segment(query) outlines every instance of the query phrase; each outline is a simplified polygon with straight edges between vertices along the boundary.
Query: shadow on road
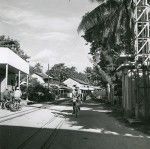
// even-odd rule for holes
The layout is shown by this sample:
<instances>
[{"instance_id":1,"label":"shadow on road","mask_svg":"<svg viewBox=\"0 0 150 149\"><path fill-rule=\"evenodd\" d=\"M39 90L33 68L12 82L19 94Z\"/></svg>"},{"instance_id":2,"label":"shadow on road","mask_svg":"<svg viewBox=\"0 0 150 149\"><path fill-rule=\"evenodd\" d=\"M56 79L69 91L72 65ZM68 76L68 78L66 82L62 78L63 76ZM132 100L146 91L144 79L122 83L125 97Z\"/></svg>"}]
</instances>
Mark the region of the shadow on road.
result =
<instances>
[{"instance_id":1,"label":"shadow on road","mask_svg":"<svg viewBox=\"0 0 150 149\"><path fill-rule=\"evenodd\" d=\"M112 149L116 149L116 147L120 149L126 149L127 147L130 149L137 148L135 149L140 149L149 145L150 145L149 139L145 140L141 138L128 137L103 134L91 132L77 131L73 130L59 129L57 133L58 134L52 135L55 129L47 129L45 128L34 136L33 134L40 130L40 128L23 127L15 126L1 126L0 131L0 148L3 149L22 149L20 148L27 149L45 149L49 148L56 149L84 149L82 148L91 149L100 149L98 148L106 149L110 148ZM30 137L33 136L35 137ZM27 140L26 142L24 141Z\"/></svg>"},{"instance_id":2,"label":"shadow on road","mask_svg":"<svg viewBox=\"0 0 150 149\"><path fill-rule=\"evenodd\" d=\"M113 113L110 109L108 110L103 104L91 102L87 102L82 105L80 113L78 118L72 115L72 110L71 103L66 102L58 107L56 105L56 109L52 109L52 113L53 113L58 117L65 118L65 122L60 129L51 128L41 128L43 129L32 127L8 126L0 126L0 149L22 149L20 148L28 149L45 149L49 148L56 149L85 149L83 148L90 149L110 149L108 148L115 149L117 148L122 149L130 149L137 148L135 149L147 148L150 144L150 138L142 134L138 131L134 130L130 127L126 126L121 120L118 121L117 115L113 115Z\"/></svg>"},{"instance_id":3,"label":"shadow on road","mask_svg":"<svg viewBox=\"0 0 150 149\"><path fill-rule=\"evenodd\" d=\"M73 114L72 116L72 110L73 109L69 110L68 109L60 111L54 110L53 113L56 114L66 117L70 123L70 127L80 127L83 129L96 131L96 130L100 132L108 132L111 134L117 135L117 134L121 135L140 136L140 129L135 129L140 127L135 126L133 127L128 124L121 116L119 113L115 113L108 108L102 104L93 102L89 101L91 102L87 102L82 105L81 110L77 119ZM148 132L146 133L144 131L141 131L141 132L145 133L144 135L148 134ZM70 107L70 102L69 105ZM67 105L66 103L65 106Z\"/></svg>"},{"instance_id":4,"label":"shadow on road","mask_svg":"<svg viewBox=\"0 0 150 149\"><path fill-rule=\"evenodd\" d=\"M139 131L147 135L150 135L150 121L138 123L134 123L130 124L124 116L123 113L122 108L121 110L120 106L111 106L110 104L102 103L102 105L104 109L108 109L112 111L113 112L107 112L106 114L110 117L115 118L120 124L133 130L133 129L137 131ZM99 104L101 103L97 102L95 102Z\"/></svg>"},{"instance_id":5,"label":"shadow on road","mask_svg":"<svg viewBox=\"0 0 150 149\"><path fill-rule=\"evenodd\" d=\"M124 116L122 112L118 107L118 109L114 108L112 108L112 113L107 113L107 115L114 118L118 121L124 125L129 128L131 128L141 132L147 135L150 135L150 122L146 121L148 122L134 123L129 123L125 117Z\"/></svg>"}]
</instances>

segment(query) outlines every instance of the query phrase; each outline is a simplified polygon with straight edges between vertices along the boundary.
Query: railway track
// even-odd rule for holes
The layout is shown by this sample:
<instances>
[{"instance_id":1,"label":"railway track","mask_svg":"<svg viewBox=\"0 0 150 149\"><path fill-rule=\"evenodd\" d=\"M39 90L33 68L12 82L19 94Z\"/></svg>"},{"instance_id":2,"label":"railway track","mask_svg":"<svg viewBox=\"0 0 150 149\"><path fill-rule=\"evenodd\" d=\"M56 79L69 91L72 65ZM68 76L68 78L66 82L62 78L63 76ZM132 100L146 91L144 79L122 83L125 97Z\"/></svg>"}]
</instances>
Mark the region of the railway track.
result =
<instances>
[{"instance_id":1,"label":"railway track","mask_svg":"<svg viewBox=\"0 0 150 149\"><path fill-rule=\"evenodd\" d=\"M29 114L33 112L35 112L41 110L43 108L45 108L45 105L41 105L43 106L35 107L33 108L28 110L20 111L16 113L14 113L4 116L0 117L0 123L7 122L5 121L11 120L15 118L17 118L23 116L27 114ZM59 104L59 101L55 101L50 104ZM63 101L60 101L61 104ZM50 107L53 105L49 106ZM64 101L66 101L65 99Z\"/></svg>"},{"instance_id":2,"label":"railway track","mask_svg":"<svg viewBox=\"0 0 150 149\"><path fill-rule=\"evenodd\" d=\"M59 131L61 127L65 121L65 119L64 119L59 122L61 123L58 123L58 124L54 130L52 132L48 138L43 144L41 148L42 149L50 149L55 140L56 137L59 132Z\"/></svg>"},{"instance_id":3,"label":"railway track","mask_svg":"<svg viewBox=\"0 0 150 149\"><path fill-rule=\"evenodd\" d=\"M21 113L33 110L34 109L41 108L43 106L38 106L40 107L35 107L31 109L20 111L13 113L3 116L0 117L0 120L7 117Z\"/></svg>"},{"instance_id":4,"label":"railway track","mask_svg":"<svg viewBox=\"0 0 150 149\"><path fill-rule=\"evenodd\" d=\"M43 135L44 137L42 143L40 142L41 149L45 149L50 148L54 141L59 131L59 129L63 124L65 120L65 118L61 118L56 115L58 114L53 114L55 115L46 122L39 128L33 133L29 136L25 136L27 137L19 146L15 148L18 149L25 149L29 147L30 149L30 143L32 147L32 145L34 145L35 140L38 138L40 141L40 136L42 136ZM32 108L32 109L21 111L4 116L0 117L0 123L2 123L16 118L21 117L28 114L38 111L44 108L49 108L55 105L52 104L47 107L44 105ZM45 137L44 135L45 131L42 130L46 130L48 133L47 132ZM47 127L51 129L45 129L43 128L48 128ZM63 101L59 102L62 103L62 102ZM58 102L57 104L59 104ZM51 127L52 125L52 129ZM54 127L55 126L57 127Z\"/></svg>"},{"instance_id":5,"label":"railway track","mask_svg":"<svg viewBox=\"0 0 150 149\"><path fill-rule=\"evenodd\" d=\"M16 114L12 116L12 115L5 117L1 119L0 118L0 123L6 122L6 121L10 120L23 116L37 111L41 109L36 109L29 111L25 111L20 114Z\"/></svg>"},{"instance_id":6,"label":"railway track","mask_svg":"<svg viewBox=\"0 0 150 149\"><path fill-rule=\"evenodd\" d=\"M36 131L25 140L16 148L19 149L25 149L31 142L32 144L32 141L36 138L34 137L39 137L39 141L40 139L40 132L41 134L43 133L43 129L47 126L51 124L53 122L58 118L57 115L54 115L52 118L43 125ZM41 149L46 149L50 148L50 147L54 141L56 136L57 136L59 129L62 125L64 123L65 119L61 119L63 120L60 120L54 129L53 131L52 129L52 131L44 142L43 144L42 142Z\"/></svg>"}]
</instances>

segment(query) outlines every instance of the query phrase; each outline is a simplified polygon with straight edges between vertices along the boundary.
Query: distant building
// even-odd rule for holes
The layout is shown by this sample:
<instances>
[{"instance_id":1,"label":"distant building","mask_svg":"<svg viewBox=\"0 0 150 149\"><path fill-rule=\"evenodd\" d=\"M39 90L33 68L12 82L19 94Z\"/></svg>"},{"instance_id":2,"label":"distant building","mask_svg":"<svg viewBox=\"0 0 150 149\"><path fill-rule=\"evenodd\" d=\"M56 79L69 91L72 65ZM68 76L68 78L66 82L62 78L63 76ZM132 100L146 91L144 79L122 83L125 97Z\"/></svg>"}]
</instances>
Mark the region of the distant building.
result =
<instances>
[{"instance_id":1,"label":"distant building","mask_svg":"<svg viewBox=\"0 0 150 149\"><path fill-rule=\"evenodd\" d=\"M72 95L69 94L72 92L72 89L66 86L62 83L59 83L61 82L57 80L50 76L49 77L49 86L50 90L52 88L56 88L58 89L58 93L56 94L60 97L58 98L68 98ZM44 73L33 73L31 76L31 78L33 78L37 80L40 84L46 87L48 87L48 75Z\"/></svg>"},{"instance_id":2,"label":"distant building","mask_svg":"<svg viewBox=\"0 0 150 149\"><path fill-rule=\"evenodd\" d=\"M90 85L89 83L78 79L73 78L69 78L63 82L65 85L73 90L74 89L74 85L75 86L79 87L79 90L81 94L82 99L85 100L88 98L88 95L96 90L96 91L100 91L102 89L99 87Z\"/></svg>"},{"instance_id":3,"label":"distant building","mask_svg":"<svg viewBox=\"0 0 150 149\"><path fill-rule=\"evenodd\" d=\"M36 73L38 72L34 73L31 75L31 79L32 78L36 79L39 83L45 86L48 86L48 80L49 78L49 82L51 82L52 78L53 77L46 75L48 74L42 73Z\"/></svg>"},{"instance_id":4,"label":"distant building","mask_svg":"<svg viewBox=\"0 0 150 149\"><path fill-rule=\"evenodd\" d=\"M96 89L101 89L99 87L95 87L84 81L77 79L73 78L69 78L63 82L65 84L69 87L73 89L74 89L74 86L78 86L80 91L82 92L80 93L84 93L82 94L87 93L94 91Z\"/></svg>"},{"instance_id":5,"label":"distant building","mask_svg":"<svg viewBox=\"0 0 150 149\"><path fill-rule=\"evenodd\" d=\"M59 97L62 98L71 98L72 96L72 88L68 87L64 85L60 85L59 88Z\"/></svg>"},{"instance_id":6,"label":"distant building","mask_svg":"<svg viewBox=\"0 0 150 149\"><path fill-rule=\"evenodd\" d=\"M62 98L70 98L71 97L72 89L73 88L68 87L63 83L62 83L58 80L53 78L53 79L50 80L50 85L49 83L50 88L57 88L58 90L57 94L60 100L61 97Z\"/></svg>"}]
</instances>

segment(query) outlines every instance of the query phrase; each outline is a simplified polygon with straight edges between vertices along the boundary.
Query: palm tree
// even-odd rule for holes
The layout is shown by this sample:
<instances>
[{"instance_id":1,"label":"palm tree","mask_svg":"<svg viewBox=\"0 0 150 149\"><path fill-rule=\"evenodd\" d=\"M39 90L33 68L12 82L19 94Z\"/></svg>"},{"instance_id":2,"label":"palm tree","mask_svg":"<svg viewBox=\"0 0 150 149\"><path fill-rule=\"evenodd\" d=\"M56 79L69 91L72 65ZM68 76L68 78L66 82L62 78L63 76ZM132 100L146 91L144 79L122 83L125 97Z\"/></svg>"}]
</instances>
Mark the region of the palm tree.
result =
<instances>
[{"instance_id":1,"label":"palm tree","mask_svg":"<svg viewBox=\"0 0 150 149\"><path fill-rule=\"evenodd\" d=\"M103 80L112 85L113 83L113 79L115 75L113 70L108 70L110 66L114 67L115 60L119 57L120 53L123 51L126 53L130 53L134 54L134 4L133 0L91 0L92 2L96 1L99 2L99 6L90 12L85 14L82 19L80 23L78 28L78 32L83 31L84 33L83 37L87 42L91 43L91 47L90 52L93 56L94 64L98 71L97 72L98 75L103 77ZM95 60L95 56L97 52L97 50L100 51L100 55L102 56L103 54L103 59L101 62ZM104 63L103 60L106 60L109 63ZM116 67L119 65L115 66Z\"/></svg>"},{"instance_id":2,"label":"palm tree","mask_svg":"<svg viewBox=\"0 0 150 149\"><path fill-rule=\"evenodd\" d=\"M133 15L134 9L134 4L133 0L90 0L92 1L96 1L100 2L99 6L90 12L85 14L83 17L81 22L78 28L78 32L83 31L86 33L90 31L91 30L97 32L99 32L101 38L102 46L104 42L107 43L107 48L111 47L113 43L118 44L120 44L121 41L120 40L122 34L124 34L124 41L123 41L125 45L124 48L127 53L132 52L133 50L134 26L134 19Z\"/></svg>"}]
</instances>

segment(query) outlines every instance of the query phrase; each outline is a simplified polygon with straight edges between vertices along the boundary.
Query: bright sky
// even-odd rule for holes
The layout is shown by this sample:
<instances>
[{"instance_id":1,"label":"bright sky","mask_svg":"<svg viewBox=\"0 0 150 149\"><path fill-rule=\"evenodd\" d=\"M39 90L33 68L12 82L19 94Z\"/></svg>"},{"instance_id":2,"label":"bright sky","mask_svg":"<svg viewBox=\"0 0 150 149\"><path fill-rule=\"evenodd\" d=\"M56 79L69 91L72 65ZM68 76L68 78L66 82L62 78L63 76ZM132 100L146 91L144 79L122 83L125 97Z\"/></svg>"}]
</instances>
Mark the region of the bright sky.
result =
<instances>
[{"instance_id":1,"label":"bright sky","mask_svg":"<svg viewBox=\"0 0 150 149\"><path fill-rule=\"evenodd\" d=\"M0 0L0 35L4 35L3 34L19 41L21 45L21 47L27 54L31 56L31 63L40 62L46 70L48 62L52 66L57 63L63 62L69 66L76 66L79 71L83 71L86 66L91 66L88 53L89 51L89 47L85 45L85 42L77 32L77 28L82 17L85 13L95 8L97 4L96 3L92 3L88 0L71 0L69 3L69 0Z\"/></svg>"}]
</instances>

